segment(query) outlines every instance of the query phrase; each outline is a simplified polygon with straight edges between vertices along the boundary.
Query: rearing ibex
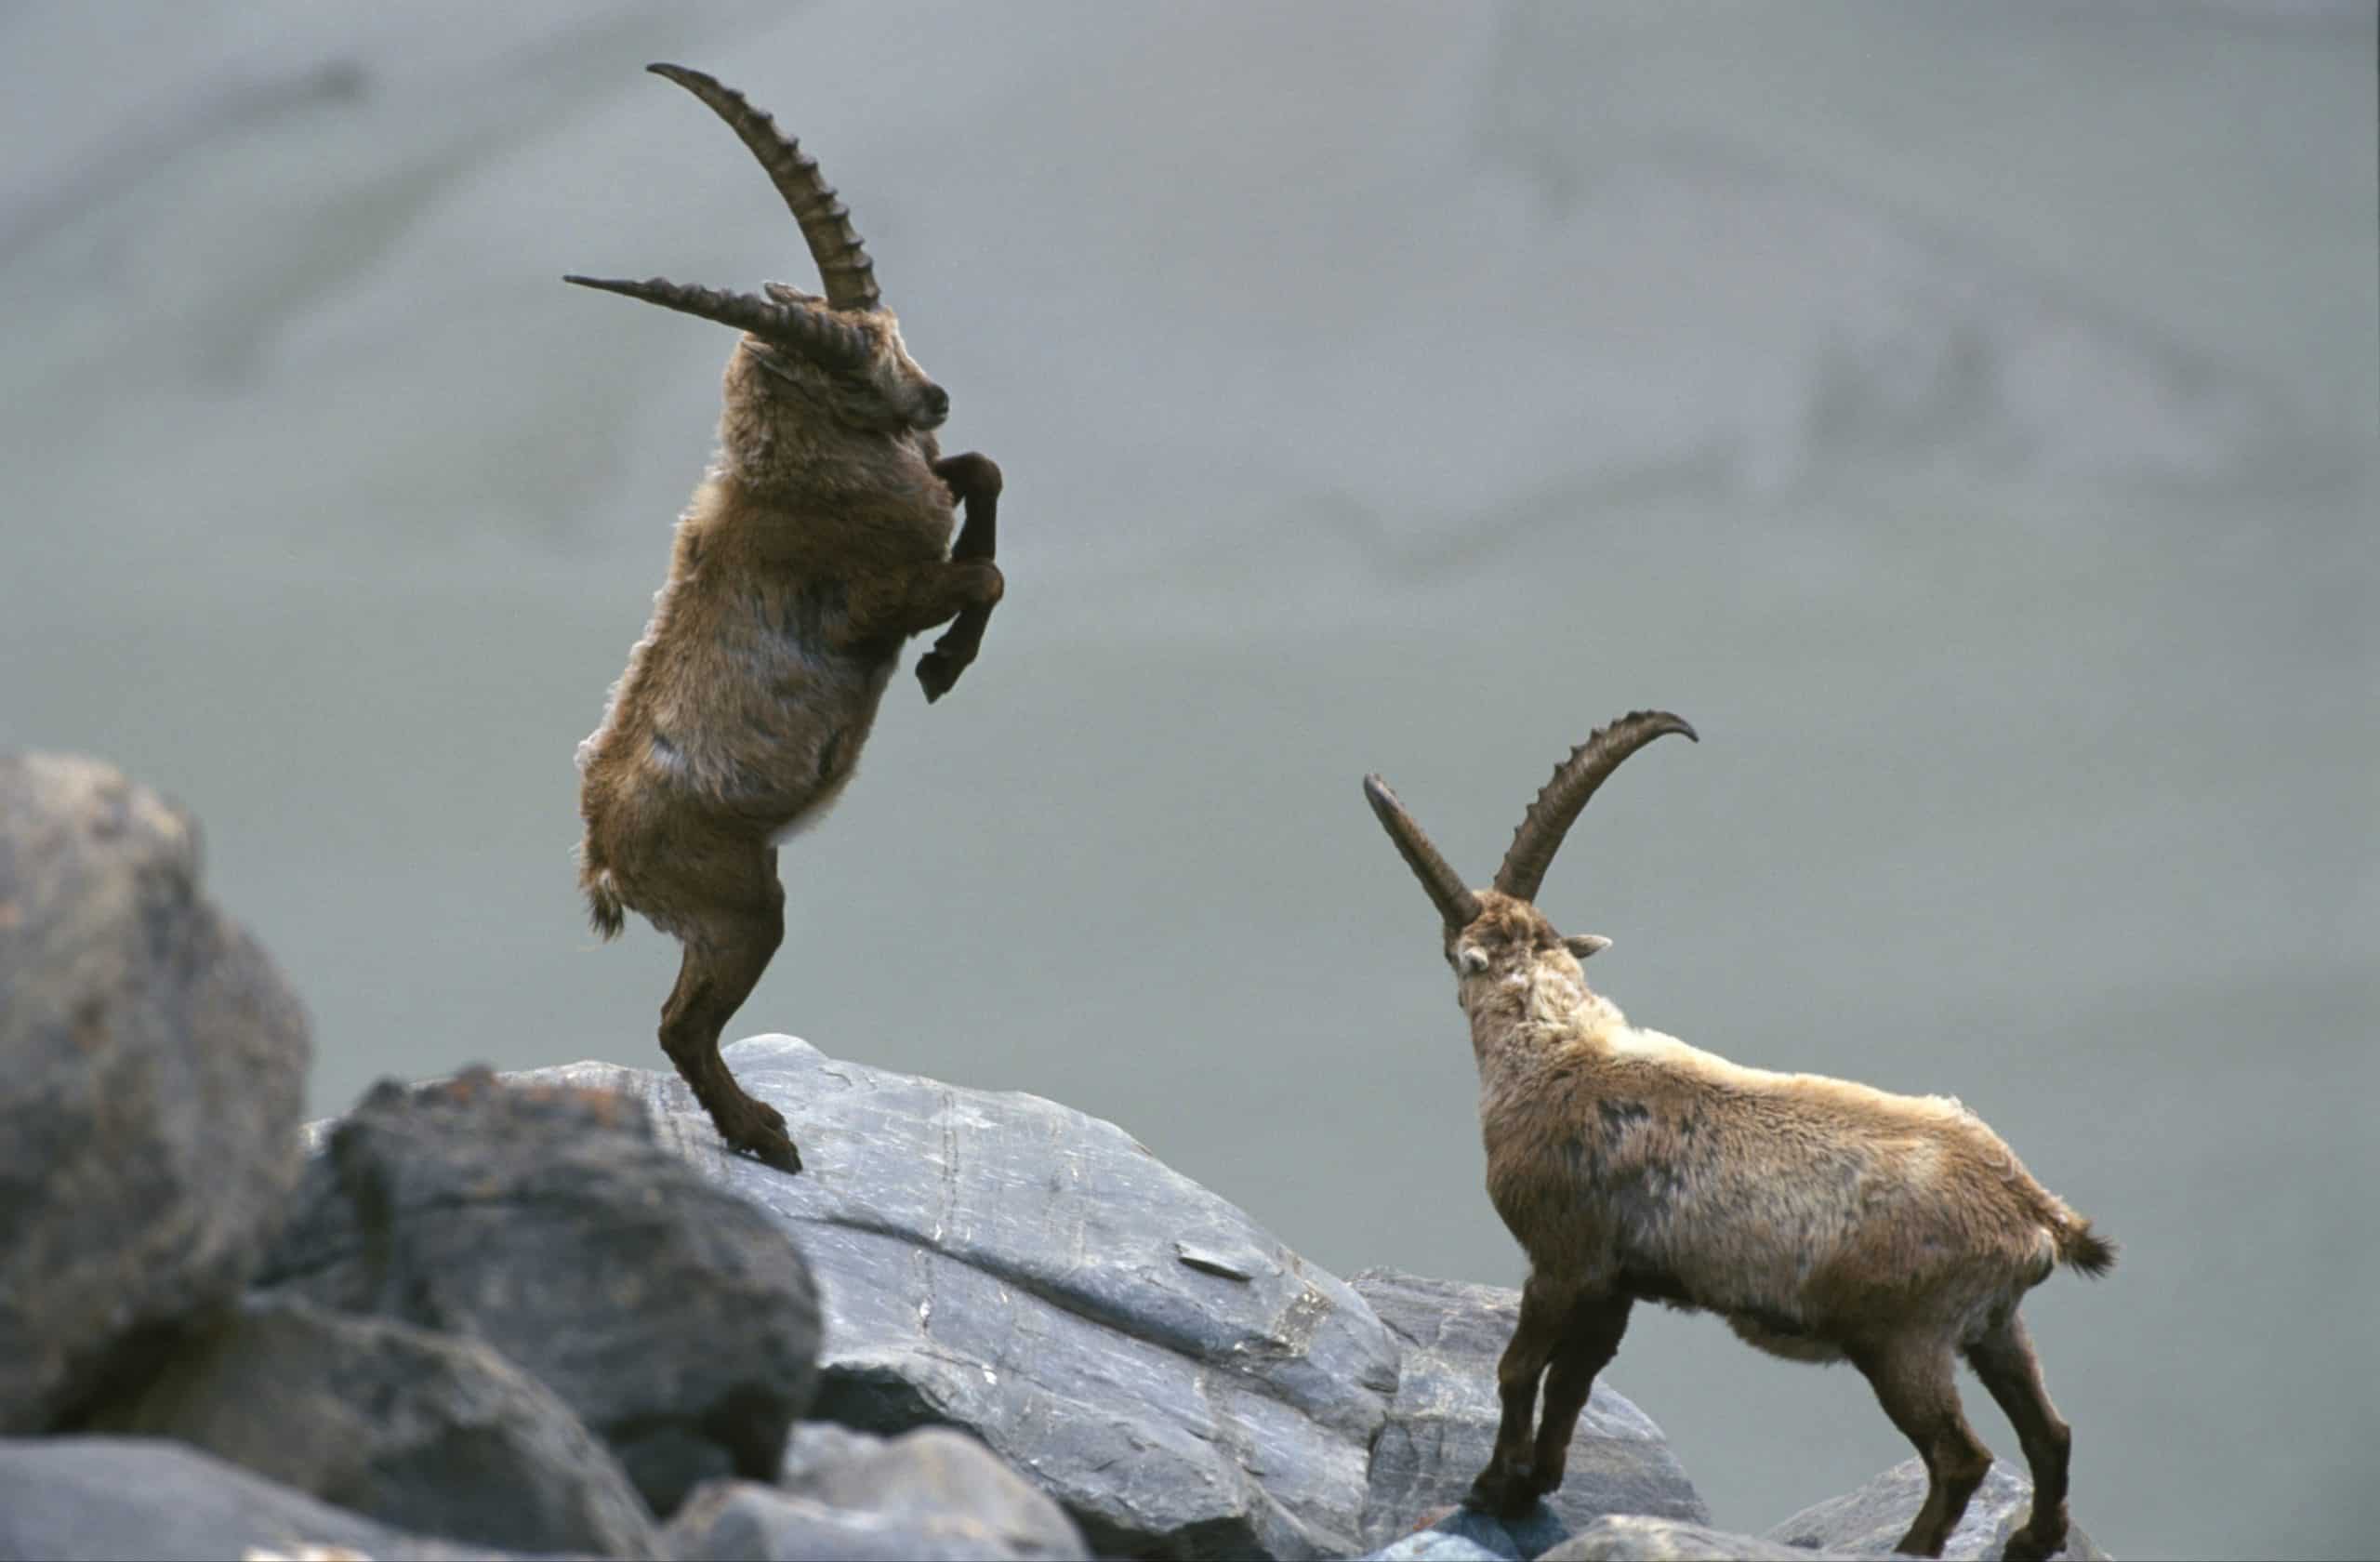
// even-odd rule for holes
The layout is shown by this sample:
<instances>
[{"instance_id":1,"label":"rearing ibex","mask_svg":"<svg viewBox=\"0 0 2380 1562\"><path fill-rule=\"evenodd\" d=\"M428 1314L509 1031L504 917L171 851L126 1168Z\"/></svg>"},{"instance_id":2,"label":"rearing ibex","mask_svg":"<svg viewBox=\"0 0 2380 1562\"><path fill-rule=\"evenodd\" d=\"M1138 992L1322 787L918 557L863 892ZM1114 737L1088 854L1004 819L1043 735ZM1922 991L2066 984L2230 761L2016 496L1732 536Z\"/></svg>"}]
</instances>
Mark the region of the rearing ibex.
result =
<instances>
[{"instance_id":1,"label":"rearing ibex","mask_svg":"<svg viewBox=\"0 0 2380 1562\"><path fill-rule=\"evenodd\" d=\"M1580 963L1609 941L1558 933L1531 903L1567 829L1598 787L1633 752L1664 734L1697 735L1680 717L1648 710L1620 719L1576 749L1528 809L1490 889L1468 890L1377 774L1365 782L1369 803L1438 910L1478 1065L1489 1198L1530 1260L1517 1327L1498 1370L1502 1414L1491 1459L1471 1489L1472 1503L1514 1516L1559 1485L1576 1421L1639 1299L1720 1313L1747 1343L1794 1360L1852 1360L1926 1465L1929 1491L1898 1549L1937 1556L1991 1460L1962 1415L1953 1357L1962 1353L2017 1429L2035 1483L2033 1512L2007 1547L2010 1557L2048 1557L2066 1540L2069 1429L2052 1408L2017 1304L2060 1261L2094 1277L2112 1265L2115 1247L2028 1174L2005 1144L1953 1099L1900 1096L1833 1079L1749 1068L1628 1023L1619 1008L1587 988ZM1546 1387L1543 1418L1532 1435L1540 1375Z\"/></svg>"},{"instance_id":2,"label":"rearing ibex","mask_svg":"<svg viewBox=\"0 0 2380 1562\"><path fill-rule=\"evenodd\" d=\"M658 63L649 69L686 87L721 117L757 157L797 219L827 291L823 298L770 282L761 297L670 284L566 278L742 329L724 375L720 455L678 523L670 572L597 731L581 745L581 880L598 933L614 937L632 908L683 945L682 969L662 1012L659 1040L730 1145L790 1172L801 1165L779 1111L747 1095L721 1061L717 1040L783 940L774 841L819 817L848 782L906 639L957 617L958 621L916 669L930 701L945 693L971 660L1004 580L990 558L998 469L979 454L941 459L932 432L948 414L948 396L910 359L846 211L812 160L739 94L697 71ZM954 496L966 500L968 523L953 549Z\"/></svg>"}]
</instances>

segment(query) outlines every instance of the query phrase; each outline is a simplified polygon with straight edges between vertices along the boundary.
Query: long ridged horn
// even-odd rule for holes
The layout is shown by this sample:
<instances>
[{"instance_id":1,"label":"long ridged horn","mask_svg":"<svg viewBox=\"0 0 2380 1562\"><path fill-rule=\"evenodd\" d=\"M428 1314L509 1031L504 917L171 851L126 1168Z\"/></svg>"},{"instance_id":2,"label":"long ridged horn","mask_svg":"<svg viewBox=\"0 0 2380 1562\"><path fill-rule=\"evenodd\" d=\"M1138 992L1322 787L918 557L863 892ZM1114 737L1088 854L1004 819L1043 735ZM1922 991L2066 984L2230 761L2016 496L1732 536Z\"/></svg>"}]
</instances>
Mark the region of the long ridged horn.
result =
<instances>
[{"instance_id":1,"label":"long ridged horn","mask_svg":"<svg viewBox=\"0 0 2380 1562\"><path fill-rule=\"evenodd\" d=\"M703 73L669 63L653 63L647 69L687 88L723 119L758 159L799 224L824 283L828 306L837 310L872 311L880 307L880 294L866 249L835 190L825 181L815 160L801 152L796 140L780 133L768 113L752 106L744 95Z\"/></svg>"},{"instance_id":2,"label":"long ridged horn","mask_svg":"<svg viewBox=\"0 0 2380 1562\"><path fill-rule=\"evenodd\" d=\"M641 282L568 275L562 279L571 284L626 296L744 330L831 367L855 369L868 362L873 351L864 334L848 324L815 311L774 303L754 296L676 284L657 276Z\"/></svg>"},{"instance_id":3,"label":"long ridged horn","mask_svg":"<svg viewBox=\"0 0 2380 1562\"><path fill-rule=\"evenodd\" d=\"M1449 930L1466 926L1481 914L1480 903L1401 804L1380 774L1368 775L1363 786L1368 801L1397 849L1440 912Z\"/></svg>"},{"instance_id":4,"label":"long ridged horn","mask_svg":"<svg viewBox=\"0 0 2380 1562\"><path fill-rule=\"evenodd\" d=\"M1601 784L1633 752L1661 735L1676 733L1699 743L1699 735L1685 719L1668 712L1646 710L1630 713L1593 732L1557 769L1526 814L1494 880L1495 889L1520 899L1533 901L1569 827Z\"/></svg>"}]
</instances>

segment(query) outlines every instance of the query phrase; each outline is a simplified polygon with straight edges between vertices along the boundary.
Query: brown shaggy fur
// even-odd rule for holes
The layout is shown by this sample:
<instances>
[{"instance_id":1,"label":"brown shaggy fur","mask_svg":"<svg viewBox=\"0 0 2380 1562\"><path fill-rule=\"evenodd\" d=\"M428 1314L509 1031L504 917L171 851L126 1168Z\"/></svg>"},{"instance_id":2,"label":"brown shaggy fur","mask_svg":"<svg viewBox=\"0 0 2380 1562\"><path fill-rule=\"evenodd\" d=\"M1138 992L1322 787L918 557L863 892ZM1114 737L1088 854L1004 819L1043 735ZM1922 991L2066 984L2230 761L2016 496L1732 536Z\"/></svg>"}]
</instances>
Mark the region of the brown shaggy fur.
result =
<instances>
[{"instance_id":1,"label":"brown shaggy fur","mask_svg":"<svg viewBox=\"0 0 2380 1562\"><path fill-rule=\"evenodd\" d=\"M596 931L612 937L633 909L683 945L682 969L662 1012L659 1040L730 1145L791 1172L801 1165L779 1112L744 1092L720 1057L718 1039L782 942L784 893L777 877L775 841L820 818L850 780L906 638L963 615L967 618L918 668L930 700L947 689L972 655L984 616L1003 593L1002 574L987 556L998 468L979 454L940 459L934 436L949 401L907 354L893 314L880 307L832 310L825 299L772 283L766 303L823 315L866 339L864 363L824 363L798 350L799 334L743 336L725 367L720 456L679 522L668 576L599 727L582 745L580 880ZM950 557L957 499L968 507L959 559ZM668 66L655 69L716 90L709 79Z\"/></svg>"},{"instance_id":2,"label":"brown shaggy fur","mask_svg":"<svg viewBox=\"0 0 2380 1562\"><path fill-rule=\"evenodd\" d=\"M1930 1490L1899 1549L1937 1556L1991 1461L1963 1416L1953 1381L1953 1357L1963 1354L2016 1428L2036 1484L2033 1515L2010 1543L2010 1556L2050 1556L2066 1539L2069 1430L2049 1401L2017 1305L2060 1262L2095 1276L2112 1265L2115 1248L2027 1172L2003 1142L1954 1099L1896 1095L1845 1080L1745 1067L1628 1022L1617 1007L1587 987L1576 950L1600 941L1565 940L1529 902L1488 888L1475 892L1477 915L1446 937L1481 1078L1480 1109L1490 1200L1530 1258L1519 1324L1498 1371L1504 1411L1492 1458L1472 1489L1473 1503L1513 1516L1560 1484L1574 1423L1638 1300L1719 1313L1747 1343L1792 1360L1854 1362L1927 1465Z\"/></svg>"}]
</instances>

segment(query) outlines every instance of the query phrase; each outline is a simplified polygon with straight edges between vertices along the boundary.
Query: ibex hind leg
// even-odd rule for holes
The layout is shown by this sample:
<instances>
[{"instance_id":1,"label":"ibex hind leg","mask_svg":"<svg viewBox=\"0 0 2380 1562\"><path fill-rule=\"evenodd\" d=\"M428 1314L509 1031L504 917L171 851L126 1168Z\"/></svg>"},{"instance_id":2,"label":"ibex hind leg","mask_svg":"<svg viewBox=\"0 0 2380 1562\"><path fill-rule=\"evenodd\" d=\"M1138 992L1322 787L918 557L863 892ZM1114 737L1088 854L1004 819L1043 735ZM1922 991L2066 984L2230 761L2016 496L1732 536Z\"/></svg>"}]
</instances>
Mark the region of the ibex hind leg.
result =
<instances>
[{"instance_id":1,"label":"ibex hind leg","mask_svg":"<svg viewBox=\"0 0 2380 1562\"><path fill-rule=\"evenodd\" d=\"M2021 1318L2013 1313L1965 1351L1970 1364L2016 1431L2030 1471L2034 1489L2032 1508L2026 1525L2009 1539L2005 1555L2015 1562L2053 1557L2066 1543L2069 1522L2067 1502L2071 1433L2049 1399L2035 1351Z\"/></svg>"},{"instance_id":2,"label":"ibex hind leg","mask_svg":"<svg viewBox=\"0 0 2380 1562\"><path fill-rule=\"evenodd\" d=\"M1927 1340L1895 1339L1874 1342L1851 1352L1852 1359L1868 1379L1885 1413L1916 1448L1929 1477L1926 1497L1895 1550L1907 1555L1937 1557L1991 1463L1991 1456L1965 1421L1955 1387L1953 1359L1949 1347Z\"/></svg>"},{"instance_id":3,"label":"ibex hind leg","mask_svg":"<svg viewBox=\"0 0 2380 1562\"><path fill-rule=\"evenodd\" d=\"M730 1146L789 1173L801 1171L800 1153L787 1133L782 1113L747 1094L735 1080L720 1054L719 1042L724 1028L755 986L783 939L783 893L774 876L774 852L766 852L764 867L746 888L753 892L732 902L714 902L676 919L684 949L680 976L662 1011L659 1040Z\"/></svg>"}]
</instances>

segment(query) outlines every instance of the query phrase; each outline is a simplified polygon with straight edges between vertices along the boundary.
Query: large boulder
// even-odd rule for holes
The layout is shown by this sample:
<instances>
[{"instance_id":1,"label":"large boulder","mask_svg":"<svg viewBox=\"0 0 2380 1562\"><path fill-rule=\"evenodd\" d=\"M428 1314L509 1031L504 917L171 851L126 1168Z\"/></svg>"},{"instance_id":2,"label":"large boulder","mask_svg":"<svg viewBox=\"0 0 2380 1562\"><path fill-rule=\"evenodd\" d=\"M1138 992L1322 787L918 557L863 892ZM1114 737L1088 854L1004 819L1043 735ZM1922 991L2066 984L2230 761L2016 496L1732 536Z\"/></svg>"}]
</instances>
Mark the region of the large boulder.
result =
<instances>
[{"instance_id":1,"label":"large boulder","mask_svg":"<svg viewBox=\"0 0 2380 1562\"><path fill-rule=\"evenodd\" d=\"M479 1342L283 1301L250 1304L231 1326L182 1351L136 1396L90 1418L93 1430L174 1438L338 1507L400 1529L522 1551L575 1551L634 1558L657 1555L657 1536L644 1505L610 1452L557 1397Z\"/></svg>"},{"instance_id":2,"label":"large boulder","mask_svg":"<svg viewBox=\"0 0 2380 1562\"><path fill-rule=\"evenodd\" d=\"M1373 1269L1357 1273L1350 1281L1403 1344L1402 1370L1388 1423L1373 1447L1362 1533L1363 1544L1376 1547L1404 1533L1423 1512L1459 1502L1488 1459L1501 1410L1496 1386L1496 1365L1518 1321L1517 1291ZM1572 1440L1563 1485L1543 1504L1558 1523L1554 1537L1606 1514L1647 1515L1704 1524L1711 1513L1656 1423L1599 1378Z\"/></svg>"},{"instance_id":3,"label":"large boulder","mask_svg":"<svg viewBox=\"0 0 2380 1562\"><path fill-rule=\"evenodd\" d=\"M669 1514L699 1481L726 1476L765 1480L777 1473L788 1431L814 1391L820 1316L811 1274L778 1221L663 1146L641 1102L609 1091L533 1080L509 1089L483 1068L415 1092L384 1082L332 1130L306 1171L292 1223L257 1279L275 1293L475 1338L554 1391L612 1449L655 1513Z\"/></svg>"},{"instance_id":4,"label":"large boulder","mask_svg":"<svg viewBox=\"0 0 2380 1562\"><path fill-rule=\"evenodd\" d=\"M673 1519L666 1537L668 1554L683 1562L1012 1562L1086 1558L1089 1555L1078 1530L1060 1507L972 1438L946 1428L925 1428L891 1440L820 1423L799 1430L778 1486L718 1481L699 1489Z\"/></svg>"},{"instance_id":5,"label":"large boulder","mask_svg":"<svg viewBox=\"0 0 2380 1562\"><path fill-rule=\"evenodd\" d=\"M0 1440L0 1558L67 1562L99 1562L165 1557L223 1558L374 1558L380 1562L499 1562L506 1554L407 1533L340 1510L178 1442L146 1438L64 1436Z\"/></svg>"},{"instance_id":6,"label":"large boulder","mask_svg":"<svg viewBox=\"0 0 2380 1562\"><path fill-rule=\"evenodd\" d=\"M185 813L97 760L28 754L0 757L0 1436L53 1429L110 1383L143 1373L188 1327L236 1301L269 1238L298 1170L296 1132L310 1047L301 1006L262 949L201 894L198 828Z\"/></svg>"},{"instance_id":7,"label":"large boulder","mask_svg":"<svg viewBox=\"0 0 2380 1562\"><path fill-rule=\"evenodd\" d=\"M1913 1457L1885 1471L1853 1491L1807 1507L1766 1531L1766 1538L1788 1545L1856 1555L1888 1555L1921 1505L1928 1484L1923 1464ZM1943 1548L1944 1562L1975 1562L2003 1557L2008 1538L2028 1519L2031 1498L2030 1482L2003 1461L1995 1461ZM2079 1527L2070 1525L2066 1545L2056 1555L2081 1562L2103 1562L2107 1555Z\"/></svg>"},{"instance_id":8,"label":"large boulder","mask_svg":"<svg viewBox=\"0 0 2380 1562\"><path fill-rule=\"evenodd\" d=\"M1398 1344L1353 1289L1289 1251L1236 1207L1171 1170L1117 1127L1032 1095L969 1090L827 1058L791 1037L738 1041L725 1054L744 1088L785 1112L807 1170L790 1177L728 1152L676 1076L592 1064L534 1071L522 1079L634 1092L653 1105L664 1135L706 1173L772 1211L798 1240L817 1272L828 1318L816 1416L880 1434L942 1423L967 1430L1063 1503L1101 1555L1258 1557L1346 1556L1358 1549L1371 1440L1385 1423L1397 1382Z\"/></svg>"},{"instance_id":9,"label":"large boulder","mask_svg":"<svg viewBox=\"0 0 2380 1562\"><path fill-rule=\"evenodd\" d=\"M1234 1206L1168 1168L1117 1127L1029 1094L974 1091L826 1058L797 1039L762 1036L726 1050L741 1084L785 1113L808 1169L789 1177L729 1153L674 1074L584 1063L515 1077L553 1086L618 1090L650 1103L661 1136L705 1173L769 1209L794 1234L817 1272L828 1317L816 1416L880 1434L941 1423L966 1429L1064 1505L1098 1553L1150 1556L1342 1557L1399 1530L1475 1475L1493 1420L1493 1358L1512 1323L1513 1294L1383 1274L1365 1277L1396 1328L1355 1287L1306 1263ZM1584 1517L1600 1500L1699 1516L1703 1509L1648 1420L1606 1390L1582 1427L1566 1512Z\"/></svg>"}]
</instances>

